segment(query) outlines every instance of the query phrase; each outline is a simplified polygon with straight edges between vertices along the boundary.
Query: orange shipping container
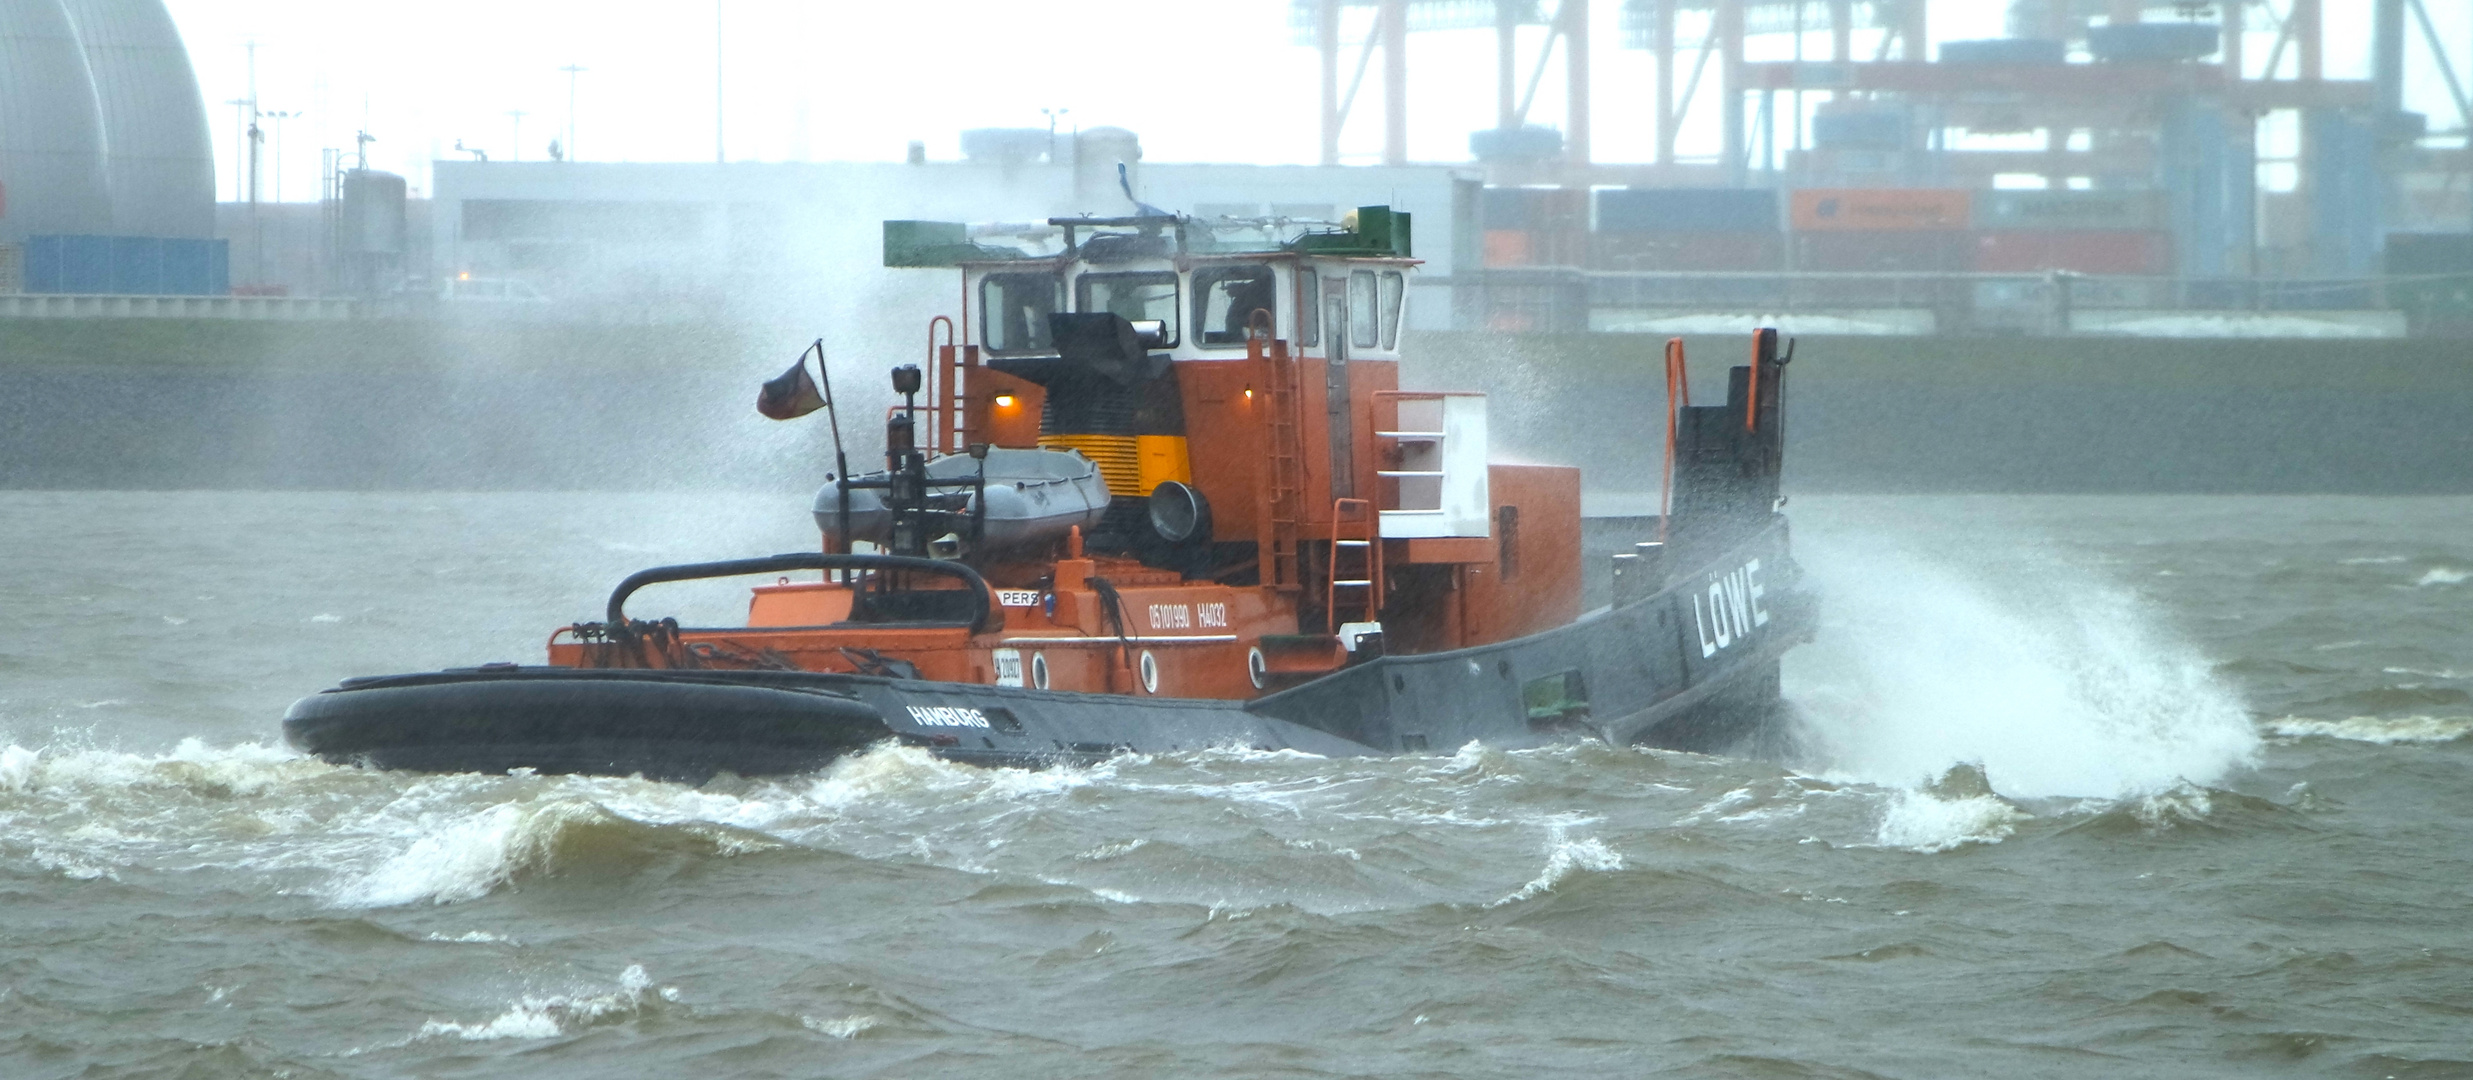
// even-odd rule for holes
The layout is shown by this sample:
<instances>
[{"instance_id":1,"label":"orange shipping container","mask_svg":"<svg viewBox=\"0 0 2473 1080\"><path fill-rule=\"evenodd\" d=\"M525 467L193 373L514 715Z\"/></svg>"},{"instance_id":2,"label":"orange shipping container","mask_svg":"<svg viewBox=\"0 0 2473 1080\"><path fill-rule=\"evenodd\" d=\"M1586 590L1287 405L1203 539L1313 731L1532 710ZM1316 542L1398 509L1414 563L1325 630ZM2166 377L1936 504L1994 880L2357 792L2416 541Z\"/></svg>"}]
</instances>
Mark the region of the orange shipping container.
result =
<instances>
[{"instance_id":1,"label":"orange shipping container","mask_svg":"<svg viewBox=\"0 0 2473 1080\"><path fill-rule=\"evenodd\" d=\"M1970 192L1956 189L1809 189L1792 192L1791 218L1794 229L1805 232L1846 231L1952 231L1968 229L1970 221Z\"/></svg>"},{"instance_id":2,"label":"orange shipping container","mask_svg":"<svg viewBox=\"0 0 2473 1080\"><path fill-rule=\"evenodd\" d=\"M1487 267L1514 267L1530 265L1532 256L1529 232L1521 230L1488 230L1483 233L1483 265Z\"/></svg>"},{"instance_id":3,"label":"orange shipping container","mask_svg":"<svg viewBox=\"0 0 2473 1080\"><path fill-rule=\"evenodd\" d=\"M1973 270L1988 273L2028 273L2063 270L2085 274L2152 275L2170 271L2170 234L2139 231L2037 231L2007 230L1980 232L1975 239Z\"/></svg>"}]
</instances>

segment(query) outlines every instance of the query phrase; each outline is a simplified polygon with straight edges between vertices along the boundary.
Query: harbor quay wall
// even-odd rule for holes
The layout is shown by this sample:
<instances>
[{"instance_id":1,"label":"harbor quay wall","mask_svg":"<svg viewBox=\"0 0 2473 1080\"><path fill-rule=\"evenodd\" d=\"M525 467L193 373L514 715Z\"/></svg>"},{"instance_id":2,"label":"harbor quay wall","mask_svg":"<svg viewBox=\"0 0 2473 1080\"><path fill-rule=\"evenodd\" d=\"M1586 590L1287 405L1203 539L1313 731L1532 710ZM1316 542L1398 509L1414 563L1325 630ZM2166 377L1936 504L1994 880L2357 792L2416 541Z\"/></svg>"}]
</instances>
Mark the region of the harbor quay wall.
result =
<instances>
[{"instance_id":1,"label":"harbor quay wall","mask_svg":"<svg viewBox=\"0 0 2473 1080\"><path fill-rule=\"evenodd\" d=\"M626 326L354 321L292 323L163 319L80 320L0 320L0 488L811 490L830 467L830 439L823 419L778 425L753 415L754 391L805 343L718 324ZM2414 341L2237 341L1845 337L1802 339L1788 382L1790 492L2318 493L2427 494L2473 492L2473 351ZM1663 444L1663 340L1646 336L1428 333L1413 336L1402 380L1410 387L1488 392L1494 441L1502 457L1583 465L1591 494L1654 494ZM834 367L853 464L880 453L885 367L921 358L907 341L876 356L838 350ZM1743 361L1742 338L1688 338L1695 402L1723 400L1726 367Z\"/></svg>"},{"instance_id":2,"label":"harbor quay wall","mask_svg":"<svg viewBox=\"0 0 2473 1080\"><path fill-rule=\"evenodd\" d=\"M2399 340L2207 340L1849 336L1800 339L1787 377L1787 491L1815 493L1998 493L2473 494L2473 348ZM1663 459L1664 337L1600 333L1567 335L1428 334L1402 379L1417 389L1463 388L1489 392L1491 437L1499 452L1587 466L1592 494L1625 487L1654 496ZM1727 367L1746 363L1749 337L1686 337L1691 401L1705 405L1725 400Z\"/></svg>"}]
</instances>

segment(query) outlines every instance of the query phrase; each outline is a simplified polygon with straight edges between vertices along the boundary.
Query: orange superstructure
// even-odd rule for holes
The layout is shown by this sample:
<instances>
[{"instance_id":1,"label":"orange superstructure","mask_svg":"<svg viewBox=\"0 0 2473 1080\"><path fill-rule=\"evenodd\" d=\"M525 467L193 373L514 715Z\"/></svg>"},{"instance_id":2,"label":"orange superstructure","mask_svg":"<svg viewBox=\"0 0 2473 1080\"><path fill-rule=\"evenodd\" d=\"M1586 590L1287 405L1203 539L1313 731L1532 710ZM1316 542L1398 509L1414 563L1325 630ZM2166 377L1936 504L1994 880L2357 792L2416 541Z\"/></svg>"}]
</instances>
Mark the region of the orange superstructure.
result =
<instances>
[{"instance_id":1,"label":"orange superstructure","mask_svg":"<svg viewBox=\"0 0 2473 1080\"><path fill-rule=\"evenodd\" d=\"M1400 341L1409 289L1408 215L1368 206L1346 227L1248 246L1203 238L1187 218L1060 219L1050 223L1062 250L1036 255L947 242L930 258L903 244L927 223L887 223L889 265L947 264L960 272L965 309L931 323L928 364L895 376L908 398L891 419L884 472L836 479L816 504L829 552L874 551L948 563L951 576L855 566L757 586L742 628L684 628L624 620L572 627L552 639L550 662L571 667L779 668L1138 696L1245 700L1384 653L1435 652L1508 640L1570 622L1580 610L1579 471L1566 467L1488 463L1482 395L1399 391ZM1050 534L1025 525L998 550L983 522L1011 474L1034 465L1055 473L1095 467L1105 506ZM867 505L865 523L841 508L856 491Z\"/></svg>"}]
</instances>

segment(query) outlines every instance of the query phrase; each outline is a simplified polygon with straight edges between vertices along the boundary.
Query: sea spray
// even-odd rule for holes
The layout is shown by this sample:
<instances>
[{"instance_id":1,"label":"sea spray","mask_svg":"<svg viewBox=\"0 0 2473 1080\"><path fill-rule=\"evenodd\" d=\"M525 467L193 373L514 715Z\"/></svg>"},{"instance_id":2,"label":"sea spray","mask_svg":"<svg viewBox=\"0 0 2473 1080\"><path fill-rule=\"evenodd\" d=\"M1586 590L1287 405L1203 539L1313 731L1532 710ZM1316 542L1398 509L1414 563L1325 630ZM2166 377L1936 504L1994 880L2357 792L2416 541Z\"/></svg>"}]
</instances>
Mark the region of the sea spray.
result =
<instances>
[{"instance_id":1,"label":"sea spray","mask_svg":"<svg viewBox=\"0 0 2473 1080\"><path fill-rule=\"evenodd\" d=\"M1799 716L1806 765L1827 775L1902 787L1916 786L1961 763L1975 763L2005 795L2123 797L2187 782L2214 783L2252 762L2259 740L2238 700L2192 648L2166 632L2138 598L2066 565L2022 558L1998 567L1969 567L1956 558L1928 556L1877 536L1806 536L1800 554L1824 600L1824 618L1817 640L1791 656L1787 693Z\"/></svg>"}]
</instances>

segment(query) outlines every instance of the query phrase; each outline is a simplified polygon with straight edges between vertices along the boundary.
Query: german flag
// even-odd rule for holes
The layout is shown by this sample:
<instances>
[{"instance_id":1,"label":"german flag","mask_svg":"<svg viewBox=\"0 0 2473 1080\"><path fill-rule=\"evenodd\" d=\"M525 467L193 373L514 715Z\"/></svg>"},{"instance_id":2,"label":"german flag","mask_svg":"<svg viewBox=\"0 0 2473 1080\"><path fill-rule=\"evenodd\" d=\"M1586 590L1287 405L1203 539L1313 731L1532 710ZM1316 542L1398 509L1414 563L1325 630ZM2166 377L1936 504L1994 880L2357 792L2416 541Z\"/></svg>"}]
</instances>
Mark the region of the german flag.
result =
<instances>
[{"instance_id":1,"label":"german flag","mask_svg":"<svg viewBox=\"0 0 2473 1080\"><path fill-rule=\"evenodd\" d=\"M777 420L789 420L809 414L822 408L827 404L816 383L808 374L805 353L799 360L779 377L763 384L756 405L757 411L766 417Z\"/></svg>"}]
</instances>

